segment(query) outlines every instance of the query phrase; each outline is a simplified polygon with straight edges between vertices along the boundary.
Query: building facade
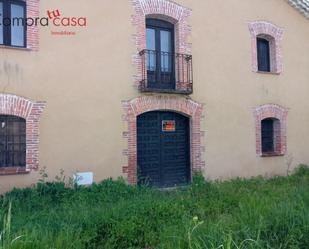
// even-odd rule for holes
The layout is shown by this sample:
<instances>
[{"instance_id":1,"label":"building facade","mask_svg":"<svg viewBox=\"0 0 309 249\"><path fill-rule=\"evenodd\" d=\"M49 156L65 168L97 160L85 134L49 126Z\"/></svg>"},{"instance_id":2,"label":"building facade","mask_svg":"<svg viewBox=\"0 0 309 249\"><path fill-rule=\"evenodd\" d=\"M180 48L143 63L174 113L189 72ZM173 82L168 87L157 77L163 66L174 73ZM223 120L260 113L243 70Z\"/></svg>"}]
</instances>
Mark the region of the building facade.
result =
<instances>
[{"instance_id":1,"label":"building facade","mask_svg":"<svg viewBox=\"0 0 309 249\"><path fill-rule=\"evenodd\" d=\"M208 1L194 0L150 0L88 1L2 0L0 4L2 24L0 28L0 131L0 193L16 187L26 187L37 182L40 177L40 169L45 168L50 180L63 171L70 178L77 172L93 172L95 181L122 176L131 184L147 183L154 186L167 187L189 183L195 173L202 172L207 179L225 179L237 177L267 176L282 175L302 163L309 164L308 146L309 142L309 6L308 0L252 0Z\"/></svg>"}]
</instances>

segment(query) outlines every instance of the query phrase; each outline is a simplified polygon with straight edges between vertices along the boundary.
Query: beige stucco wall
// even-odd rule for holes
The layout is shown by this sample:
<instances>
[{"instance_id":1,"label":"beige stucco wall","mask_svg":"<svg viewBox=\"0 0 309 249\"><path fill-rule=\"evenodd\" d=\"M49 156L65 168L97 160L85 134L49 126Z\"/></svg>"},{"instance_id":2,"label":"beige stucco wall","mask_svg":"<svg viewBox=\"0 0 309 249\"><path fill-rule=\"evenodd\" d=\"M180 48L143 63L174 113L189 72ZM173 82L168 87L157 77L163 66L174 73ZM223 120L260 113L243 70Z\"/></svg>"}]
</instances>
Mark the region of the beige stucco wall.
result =
<instances>
[{"instance_id":1,"label":"beige stucco wall","mask_svg":"<svg viewBox=\"0 0 309 249\"><path fill-rule=\"evenodd\" d=\"M207 131L202 143L205 147L204 160L206 161L205 176L212 179L242 176L285 174L286 157L261 158L255 155L255 127L252 109L262 104L273 103L289 108L287 135L288 154L293 158L293 168L300 163L309 163L308 145L309 141L309 22L301 15L284 1L272 0L178 0L177 2L193 10L190 22L192 29L192 50L194 65L194 93L190 97L198 102L205 104L204 110L205 118L202 123L202 129ZM40 165L46 168L51 179L63 169L69 177L76 171L93 171L97 182L108 177L122 176L122 167L128 163L122 151L127 148L126 140L122 138L122 132L126 130L126 124L122 120L123 111L121 101L135 98L141 94L134 88L133 77L132 55L137 51L131 38L135 31L131 23L131 16L133 9L129 0L108 1L92 0L90 5L87 1L68 0L64 1L57 0L51 1L41 0L41 14L48 9L60 9L65 16L87 16L89 25L85 28L75 29L78 35L69 37L51 36L49 28L44 27L40 28L40 52L32 52L0 48L0 91L27 97L34 100L45 100L47 104L40 123ZM251 71L251 49L250 36L247 23L256 20L267 20L285 29L282 43L284 70L281 75L256 74ZM35 183L39 176L37 171L27 175L11 176L0 176L0 192L7 191L14 186L21 187Z\"/></svg>"},{"instance_id":2,"label":"beige stucco wall","mask_svg":"<svg viewBox=\"0 0 309 249\"><path fill-rule=\"evenodd\" d=\"M308 127L309 117L308 112L309 102L307 97L309 88L309 22L283 1L236 1L205 1L205 7L199 7L200 1L194 1L195 4L191 5L194 11L192 21L194 30L193 35L193 47L195 78L195 90L194 98L205 103L206 118L204 123L207 134L205 140L206 175L212 178L225 177L283 174L286 168L285 157L263 158L256 156L255 149L255 130L252 109L257 106L269 103L279 104L289 109L287 128L287 139L288 153L294 158L293 162L294 166L300 163L309 163L308 149L309 134ZM284 32L282 46L284 70L281 76L262 74L251 73L251 46L247 23L255 20L266 20L284 28ZM186 5L192 1L186 1Z\"/></svg>"}]
</instances>

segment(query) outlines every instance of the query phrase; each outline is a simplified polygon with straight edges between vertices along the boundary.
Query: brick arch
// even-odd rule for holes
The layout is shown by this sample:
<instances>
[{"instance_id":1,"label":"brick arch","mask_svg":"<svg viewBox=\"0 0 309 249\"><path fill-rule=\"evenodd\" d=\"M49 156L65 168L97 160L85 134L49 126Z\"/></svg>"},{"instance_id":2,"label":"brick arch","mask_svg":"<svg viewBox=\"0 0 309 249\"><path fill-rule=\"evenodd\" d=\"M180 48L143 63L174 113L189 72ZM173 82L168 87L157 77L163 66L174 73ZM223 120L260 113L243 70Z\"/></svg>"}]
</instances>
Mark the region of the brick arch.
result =
<instances>
[{"instance_id":1,"label":"brick arch","mask_svg":"<svg viewBox=\"0 0 309 249\"><path fill-rule=\"evenodd\" d=\"M136 47L139 52L146 48L146 41L145 37L146 31L146 25L145 21L146 17L152 17L162 19L170 22L175 24L176 40L176 51L179 53L191 53L191 44L189 44L187 40L191 29L188 23L188 19L191 14L191 10L185 7L168 0L129 0L132 2L134 9L134 13L132 17L132 22L136 29L136 34L134 35Z\"/></svg>"},{"instance_id":2,"label":"brick arch","mask_svg":"<svg viewBox=\"0 0 309 249\"><path fill-rule=\"evenodd\" d=\"M254 109L253 113L255 118L256 136L256 151L257 155L263 156L262 151L261 125L262 120L270 118L273 119L280 121L275 123L274 131L276 146L274 155L284 155L287 150L286 134L287 124L287 118L288 110L281 106L274 104L265 104L267 105L262 105Z\"/></svg>"},{"instance_id":3,"label":"brick arch","mask_svg":"<svg viewBox=\"0 0 309 249\"><path fill-rule=\"evenodd\" d=\"M161 14L146 14L145 16L146 20L148 18L158 19L161 20L166 21L175 25L177 25L177 24L179 20L173 18L173 17Z\"/></svg>"},{"instance_id":4,"label":"brick arch","mask_svg":"<svg viewBox=\"0 0 309 249\"><path fill-rule=\"evenodd\" d=\"M0 169L0 175L11 174L16 174L25 173L38 169L39 163L39 120L45 106L45 102L37 101L33 101L26 98L10 94L0 94L0 115L12 115L26 119L26 169L22 168L8 168Z\"/></svg>"},{"instance_id":5,"label":"brick arch","mask_svg":"<svg viewBox=\"0 0 309 249\"><path fill-rule=\"evenodd\" d=\"M134 86L142 89L143 87L142 83L143 73L143 62L141 56L138 54L146 48L146 18L148 17L157 18L163 20L168 21L174 24L175 28L175 52L182 54L191 54L191 45L188 41L188 38L191 32L191 28L189 24L188 20L191 14L191 9L185 7L168 0L131 0L134 10L132 17L132 24L136 29L135 33L133 37L137 51L133 55L133 64L136 70L136 74L133 76L134 80ZM181 90L186 89L192 89L192 86L188 83L183 84L177 84L175 88Z\"/></svg>"},{"instance_id":6,"label":"brick arch","mask_svg":"<svg viewBox=\"0 0 309 249\"><path fill-rule=\"evenodd\" d=\"M269 22L263 21L255 21L248 24L251 36L252 56L252 69L254 72L258 72L257 51L257 37L264 38L268 40L270 45L271 69L272 73L280 74L283 68L282 59L282 52L281 43L283 35L283 29Z\"/></svg>"},{"instance_id":7,"label":"brick arch","mask_svg":"<svg viewBox=\"0 0 309 249\"><path fill-rule=\"evenodd\" d=\"M203 106L200 104L190 99L186 98L170 96L142 96L129 101L124 102L123 105L125 113L125 119L128 125L128 131L124 133L124 137L128 140L128 149L124 152L128 157L128 164L123 167L123 173L127 175L128 182L131 184L137 184L137 130L136 124L137 116L150 111L163 110L177 112L190 118L191 132L191 169L193 174L202 171L204 164L202 160L202 153L201 138L204 134L201 130L201 122Z\"/></svg>"}]
</instances>

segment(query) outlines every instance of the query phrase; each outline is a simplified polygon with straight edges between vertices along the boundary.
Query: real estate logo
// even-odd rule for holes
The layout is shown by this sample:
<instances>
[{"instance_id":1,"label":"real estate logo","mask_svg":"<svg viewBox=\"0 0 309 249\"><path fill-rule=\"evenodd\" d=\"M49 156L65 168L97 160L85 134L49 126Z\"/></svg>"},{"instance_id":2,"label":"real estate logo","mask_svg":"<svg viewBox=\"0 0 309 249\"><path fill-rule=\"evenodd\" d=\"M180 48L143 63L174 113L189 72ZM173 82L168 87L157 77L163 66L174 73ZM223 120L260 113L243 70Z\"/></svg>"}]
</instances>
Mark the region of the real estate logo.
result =
<instances>
[{"instance_id":1,"label":"real estate logo","mask_svg":"<svg viewBox=\"0 0 309 249\"><path fill-rule=\"evenodd\" d=\"M86 27L87 25L87 18L85 17L66 17L62 16L60 10L56 9L58 10L48 10L47 12L48 20L50 20L53 26L59 28L63 28L82 27ZM60 31L51 31L52 36L53 35L76 35L76 31L71 31L64 30Z\"/></svg>"},{"instance_id":2,"label":"real estate logo","mask_svg":"<svg viewBox=\"0 0 309 249\"><path fill-rule=\"evenodd\" d=\"M57 28L57 31L51 31L51 35L76 35L76 31L72 28L87 27L87 18L85 17L67 16L63 16L60 10L59 9L55 10L47 10L47 17L13 17L11 18L2 16L0 13L0 26L6 26L17 27L21 26L24 27L33 26L37 26ZM65 30L58 31L60 28ZM66 29L71 28L71 31Z\"/></svg>"}]
</instances>

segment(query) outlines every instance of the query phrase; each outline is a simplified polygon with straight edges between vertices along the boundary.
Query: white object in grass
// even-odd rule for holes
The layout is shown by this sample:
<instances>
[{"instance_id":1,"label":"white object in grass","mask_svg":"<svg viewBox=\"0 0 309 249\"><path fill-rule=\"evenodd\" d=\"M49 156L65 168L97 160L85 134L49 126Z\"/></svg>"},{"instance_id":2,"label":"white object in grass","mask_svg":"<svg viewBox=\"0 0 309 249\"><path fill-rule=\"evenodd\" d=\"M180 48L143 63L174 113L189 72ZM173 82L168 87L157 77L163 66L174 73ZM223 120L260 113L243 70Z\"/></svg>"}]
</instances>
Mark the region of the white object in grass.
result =
<instances>
[{"instance_id":1,"label":"white object in grass","mask_svg":"<svg viewBox=\"0 0 309 249\"><path fill-rule=\"evenodd\" d=\"M85 185L89 185L93 184L93 172L78 172L74 174L73 178L75 183L80 186Z\"/></svg>"}]
</instances>

